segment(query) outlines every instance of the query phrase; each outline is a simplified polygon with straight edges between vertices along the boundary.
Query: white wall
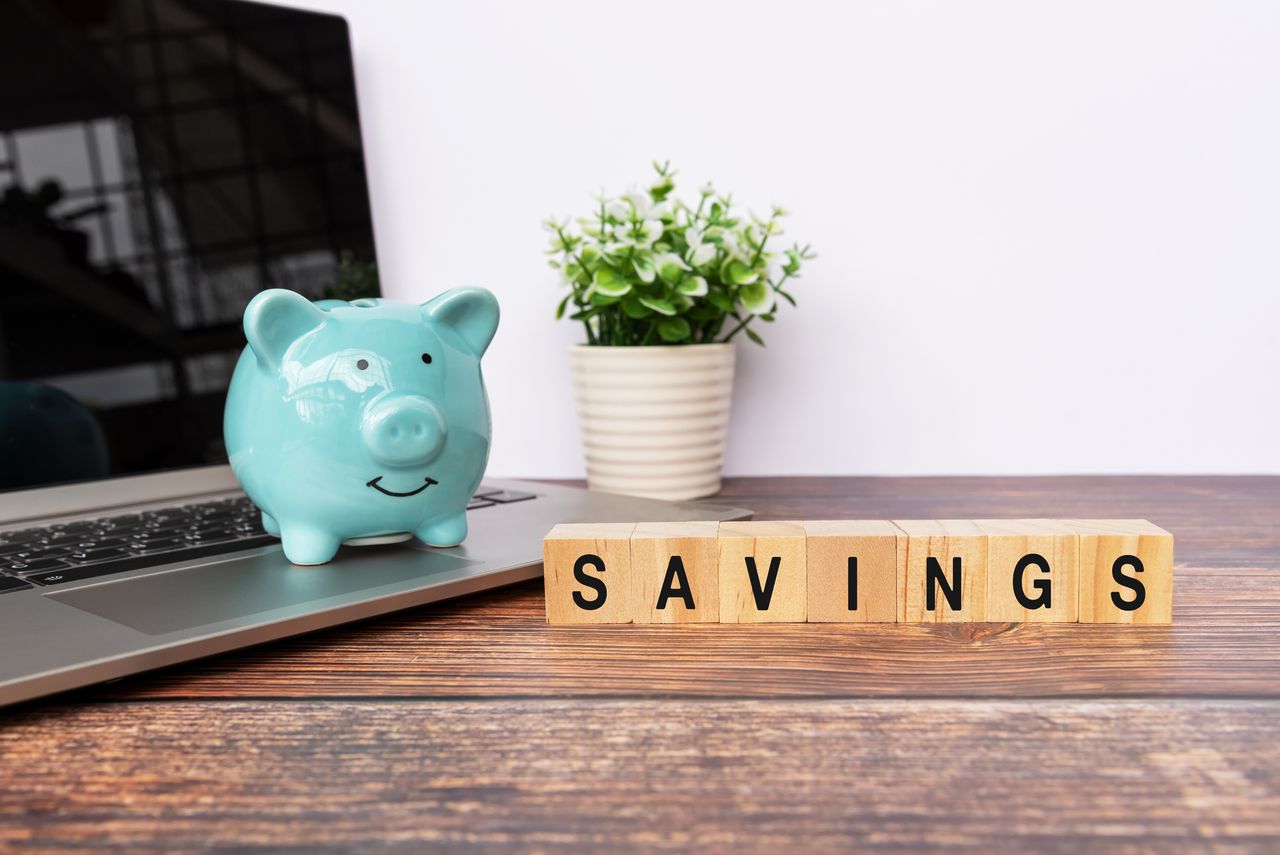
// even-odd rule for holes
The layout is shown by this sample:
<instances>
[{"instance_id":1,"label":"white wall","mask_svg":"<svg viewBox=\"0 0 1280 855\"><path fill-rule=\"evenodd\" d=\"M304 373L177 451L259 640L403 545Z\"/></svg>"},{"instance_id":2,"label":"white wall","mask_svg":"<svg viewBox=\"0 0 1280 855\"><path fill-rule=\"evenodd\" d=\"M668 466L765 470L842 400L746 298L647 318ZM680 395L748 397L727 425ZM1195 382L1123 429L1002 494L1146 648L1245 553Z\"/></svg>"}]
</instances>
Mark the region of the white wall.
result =
<instances>
[{"instance_id":1,"label":"white wall","mask_svg":"<svg viewBox=\"0 0 1280 855\"><path fill-rule=\"evenodd\" d=\"M486 366L496 424L491 473L515 476L571 476L582 472L564 349L580 332L550 317L559 292L542 254L544 216L586 213L592 190L646 179L650 159L672 159L689 190L708 178L760 209L777 200L794 211L787 237L812 242L821 255L794 290L801 304L768 330L768 350L743 343L727 467L728 473L1280 472L1280 4L1269 2L856 2L717 0L440 2L318 0L302 4L344 13L352 24L382 270L388 295L421 299L453 284L482 284L500 295L505 319Z\"/></svg>"}]
</instances>

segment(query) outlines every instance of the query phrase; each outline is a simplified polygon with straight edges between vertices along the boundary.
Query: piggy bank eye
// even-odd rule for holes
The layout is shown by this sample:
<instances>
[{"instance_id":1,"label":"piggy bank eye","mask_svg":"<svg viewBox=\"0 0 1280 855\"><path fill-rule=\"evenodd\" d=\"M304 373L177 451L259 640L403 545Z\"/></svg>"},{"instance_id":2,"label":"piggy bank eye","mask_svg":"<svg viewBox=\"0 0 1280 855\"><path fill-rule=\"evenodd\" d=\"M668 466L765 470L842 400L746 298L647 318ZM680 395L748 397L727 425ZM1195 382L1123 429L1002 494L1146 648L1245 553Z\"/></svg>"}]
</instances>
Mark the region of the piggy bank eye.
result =
<instances>
[{"instance_id":1,"label":"piggy bank eye","mask_svg":"<svg viewBox=\"0 0 1280 855\"><path fill-rule=\"evenodd\" d=\"M432 358L429 353L424 353L420 356L424 364L432 364Z\"/></svg>"},{"instance_id":2,"label":"piggy bank eye","mask_svg":"<svg viewBox=\"0 0 1280 855\"><path fill-rule=\"evenodd\" d=\"M356 363L356 367L362 371L366 370L369 366L369 362L365 359L361 358Z\"/></svg>"}]
</instances>

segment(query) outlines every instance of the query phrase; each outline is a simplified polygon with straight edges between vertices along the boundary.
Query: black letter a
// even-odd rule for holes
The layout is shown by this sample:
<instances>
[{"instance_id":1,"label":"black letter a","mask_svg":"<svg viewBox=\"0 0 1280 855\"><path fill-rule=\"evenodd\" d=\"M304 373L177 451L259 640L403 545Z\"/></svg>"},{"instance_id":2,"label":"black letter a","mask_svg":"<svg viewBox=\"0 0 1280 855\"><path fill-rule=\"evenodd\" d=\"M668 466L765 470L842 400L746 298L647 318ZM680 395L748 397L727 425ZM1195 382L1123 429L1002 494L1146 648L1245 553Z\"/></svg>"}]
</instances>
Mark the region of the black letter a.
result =
<instances>
[{"instance_id":1,"label":"black letter a","mask_svg":"<svg viewBox=\"0 0 1280 855\"><path fill-rule=\"evenodd\" d=\"M684 604L685 608L692 610L696 608L681 557L674 554L670 559L660 594L655 608L661 610L665 609L668 599L675 597L681 599ZM679 581L679 587L672 587L675 581Z\"/></svg>"}]
</instances>

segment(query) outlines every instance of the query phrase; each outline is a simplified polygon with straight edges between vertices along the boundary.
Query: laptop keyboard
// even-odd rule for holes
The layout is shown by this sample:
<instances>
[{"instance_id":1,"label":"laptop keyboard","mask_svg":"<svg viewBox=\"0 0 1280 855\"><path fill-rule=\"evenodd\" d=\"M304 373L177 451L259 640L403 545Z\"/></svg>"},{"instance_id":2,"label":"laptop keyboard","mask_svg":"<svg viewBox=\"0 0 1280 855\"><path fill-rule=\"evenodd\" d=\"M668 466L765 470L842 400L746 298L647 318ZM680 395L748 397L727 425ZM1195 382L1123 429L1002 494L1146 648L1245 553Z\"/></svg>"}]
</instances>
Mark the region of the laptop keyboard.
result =
<instances>
[{"instance_id":1,"label":"laptop keyboard","mask_svg":"<svg viewBox=\"0 0 1280 855\"><path fill-rule=\"evenodd\" d=\"M242 497L0 533L0 594L40 586L49 586L185 560L201 558L279 543L279 539L266 533L261 526L261 514L247 497ZM514 503L536 498L532 493L481 487L467 504L467 511Z\"/></svg>"}]
</instances>

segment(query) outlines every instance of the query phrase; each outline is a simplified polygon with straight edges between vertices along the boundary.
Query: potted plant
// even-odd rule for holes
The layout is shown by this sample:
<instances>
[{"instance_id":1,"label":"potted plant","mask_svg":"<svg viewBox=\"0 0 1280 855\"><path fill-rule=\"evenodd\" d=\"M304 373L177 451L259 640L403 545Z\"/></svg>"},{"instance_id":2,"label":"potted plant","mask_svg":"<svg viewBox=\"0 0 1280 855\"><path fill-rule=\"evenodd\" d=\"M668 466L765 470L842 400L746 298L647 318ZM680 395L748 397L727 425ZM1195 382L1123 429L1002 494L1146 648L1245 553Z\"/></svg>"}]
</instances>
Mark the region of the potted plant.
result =
<instances>
[{"instance_id":1,"label":"potted plant","mask_svg":"<svg viewBox=\"0 0 1280 855\"><path fill-rule=\"evenodd\" d=\"M765 344L753 323L772 323L780 300L796 305L785 285L799 276L803 262L815 257L808 246L795 245L779 254L769 248L770 240L782 234L783 207L773 207L768 217L736 215L731 198L705 184L692 204L675 197L675 171L655 162L656 178L648 188L613 198L600 194L592 214L574 221L547 220L545 226L551 234L550 262L570 290L557 306L556 317L581 323L587 341L571 349L572 374L584 441L589 486L600 490L669 499L697 498L718 492L731 397L735 341L740 335L759 345Z\"/></svg>"}]
</instances>

